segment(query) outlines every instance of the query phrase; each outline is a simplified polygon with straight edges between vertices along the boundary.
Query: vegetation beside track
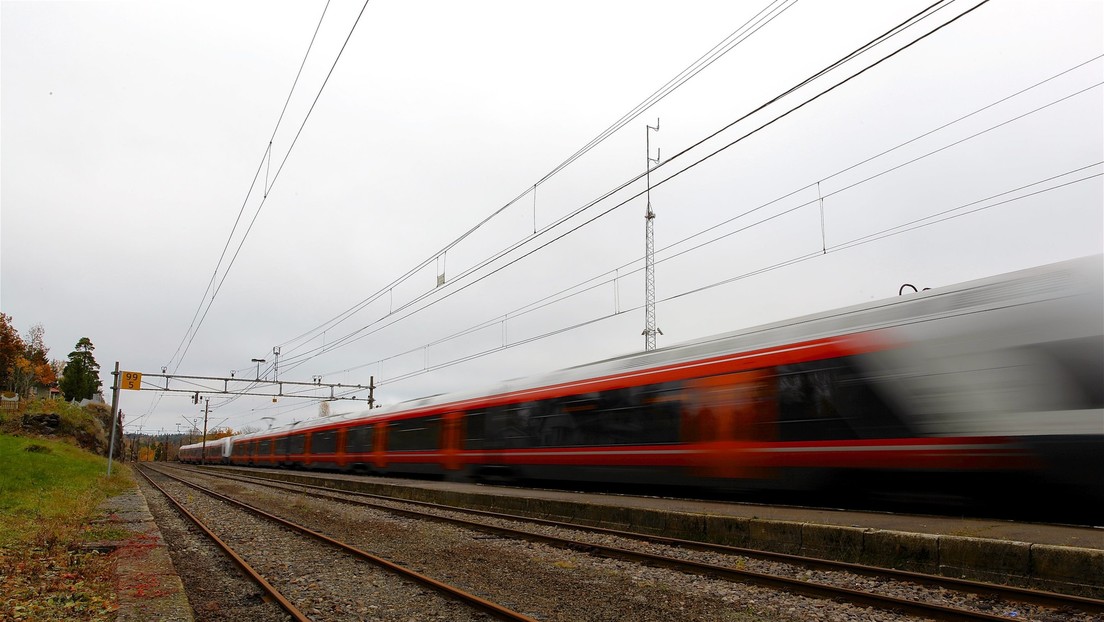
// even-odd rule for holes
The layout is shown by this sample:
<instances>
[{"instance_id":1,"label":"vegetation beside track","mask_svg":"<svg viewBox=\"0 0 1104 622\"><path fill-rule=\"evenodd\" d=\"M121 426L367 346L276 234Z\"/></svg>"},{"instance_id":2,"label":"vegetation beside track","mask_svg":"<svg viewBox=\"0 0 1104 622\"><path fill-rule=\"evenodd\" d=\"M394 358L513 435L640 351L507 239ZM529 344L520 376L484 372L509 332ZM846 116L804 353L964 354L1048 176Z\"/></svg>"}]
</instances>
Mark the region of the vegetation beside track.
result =
<instances>
[{"instance_id":1,"label":"vegetation beside track","mask_svg":"<svg viewBox=\"0 0 1104 622\"><path fill-rule=\"evenodd\" d=\"M114 620L116 605L114 565L109 555L85 549L82 545L93 541L114 539L118 534L110 534L92 524L98 505L106 498L120 493L135 485L128 468L118 464L111 478L106 477L106 459L63 441L35 437L0 434L0 619L53 622L62 620L101 621Z\"/></svg>"},{"instance_id":2,"label":"vegetation beside track","mask_svg":"<svg viewBox=\"0 0 1104 622\"><path fill-rule=\"evenodd\" d=\"M21 401L18 410L8 411L0 411L0 432L16 435L46 435L50 438L70 442L95 453L106 455L109 442L110 428L110 410L107 405L94 403L81 406L58 399L35 399ZM45 428L36 425L36 421L48 421L51 427ZM122 446L117 439L116 451ZM50 421L51 416L56 416L56 420Z\"/></svg>"}]
</instances>

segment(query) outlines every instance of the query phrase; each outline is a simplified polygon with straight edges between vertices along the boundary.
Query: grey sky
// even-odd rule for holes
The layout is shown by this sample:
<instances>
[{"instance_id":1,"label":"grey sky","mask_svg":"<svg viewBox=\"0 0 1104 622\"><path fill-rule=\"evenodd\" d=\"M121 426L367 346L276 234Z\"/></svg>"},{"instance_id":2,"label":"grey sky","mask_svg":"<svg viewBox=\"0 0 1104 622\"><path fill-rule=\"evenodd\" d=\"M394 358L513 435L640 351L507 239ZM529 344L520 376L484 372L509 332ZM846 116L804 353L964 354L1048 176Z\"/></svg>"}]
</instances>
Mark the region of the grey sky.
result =
<instances>
[{"instance_id":1,"label":"grey sky","mask_svg":"<svg viewBox=\"0 0 1104 622\"><path fill-rule=\"evenodd\" d=\"M20 331L42 322L52 357L63 359L82 335L93 339L106 387L114 360L128 370L202 375L253 374L251 360L282 344L286 380L364 383L374 374L386 403L628 353L643 346L643 199L634 201L464 290L457 276L498 250L528 239L524 252L559 234L532 235L643 171L645 124L661 119L661 130L649 137L666 162L653 173L657 249L720 226L656 257L660 345L892 295L906 282L928 288L1102 251L1102 2L1069 0L1047 3L995 0L806 107L671 179L667 177L975 4L955 2L916 28L675 160L668 159L931 3L800 1L605 142L545 183L465 241L352 317L301 344L288 341L367 299L525 190L767 5L761 2L370 3L281 171L280 165L363 3L333 0L260 176L274 182L262 208L260 190L245 199L325 2L0 2L0 227L0 303ZM293 400L215 400L214 424L256 427L265 415L284 423L316 413L317 405ZM135 426L171 431L198 412L187 397L128 392L121 406ZM173 356L201 301L240 209L243 221L229 243L232 255L255 213L256 221L202 324L182 362ZM388 327L372 323L429 290L443 269L450 297ZM399 375L613 314L607 320L398 382ZM571 299L502 321L504 315L595 276L600 285ZM1083 66L870 162L836 173L1088 61ZM943 212L955 218L851 247L847 243ZM689 295L679 295L805 255L806 261ZM639 182L569 223L573 227L644 188ZM352 343L313 358L298 358L371 324ZM772 216L776 218L685 254L676 253ZM422 347L487 320L483 330L427 348ZM742 220L719 224L764 204Z\"/></svg>"}]
</instances>

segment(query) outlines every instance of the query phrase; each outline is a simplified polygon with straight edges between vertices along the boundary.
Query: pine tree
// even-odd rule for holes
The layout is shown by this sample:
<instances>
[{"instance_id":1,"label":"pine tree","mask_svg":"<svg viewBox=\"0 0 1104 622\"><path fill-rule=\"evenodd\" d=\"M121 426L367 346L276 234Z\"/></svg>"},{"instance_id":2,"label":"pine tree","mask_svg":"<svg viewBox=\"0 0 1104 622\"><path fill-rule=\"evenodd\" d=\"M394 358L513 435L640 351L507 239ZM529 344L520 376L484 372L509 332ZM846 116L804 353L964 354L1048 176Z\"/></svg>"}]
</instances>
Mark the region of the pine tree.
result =
<instances>
[{"instance_id":1,"label":"pine tree","mask_svg":"<svg viewBox=\"0 0 1104 622\"><path fill-rule=\"evenodd\" d=\"M75 350L69 354L67 363L62 373L62 378L59 384L60 389L67 400L91 399L102 385L99 375L99 365L95 360L92 354L94 347L91 341L86 337L82 337L75 346Z\"/></svg>"}]
</instances>

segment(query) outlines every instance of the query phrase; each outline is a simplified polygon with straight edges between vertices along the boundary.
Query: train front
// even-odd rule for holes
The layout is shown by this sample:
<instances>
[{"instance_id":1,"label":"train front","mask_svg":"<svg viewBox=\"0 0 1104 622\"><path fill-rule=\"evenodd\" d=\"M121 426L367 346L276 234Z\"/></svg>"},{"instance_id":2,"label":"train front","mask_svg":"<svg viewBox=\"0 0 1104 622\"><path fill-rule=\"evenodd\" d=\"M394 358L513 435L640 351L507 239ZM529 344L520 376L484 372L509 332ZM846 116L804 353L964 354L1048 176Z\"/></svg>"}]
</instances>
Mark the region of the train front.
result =
<instances>
[{"instance_id":1,"label":"train front","mask_svg":"<svg viewBox=\"0 0 1104 622\"><path fill-rule=\"evenodd\" d=\"M1031 274L991 287L973 288L959 297L961 308L933 309L921 321L896 327L892 333L907 345L871 355L873 377L887 392L897 396L907 410L911 425L924 436L979 440L978 458L991 439L1005 446L1015 477L1008 479L978 477L975 481L977 495L1006 496L1012 502L1057 504L1063 513L1086 511L1104 501L1104 290L1101 257L1070 262L1054 270Z\"/></svg>"}]
</instances>

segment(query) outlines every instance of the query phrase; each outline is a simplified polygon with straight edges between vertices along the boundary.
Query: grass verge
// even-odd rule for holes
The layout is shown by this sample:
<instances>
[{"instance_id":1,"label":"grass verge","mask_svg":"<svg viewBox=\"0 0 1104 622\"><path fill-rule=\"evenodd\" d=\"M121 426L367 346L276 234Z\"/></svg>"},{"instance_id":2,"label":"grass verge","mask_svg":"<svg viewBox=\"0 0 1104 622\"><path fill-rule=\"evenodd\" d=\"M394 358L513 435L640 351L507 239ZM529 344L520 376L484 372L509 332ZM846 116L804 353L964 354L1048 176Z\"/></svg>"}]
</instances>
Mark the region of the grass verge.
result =
<instances>
[{"instance_id":1,"label":"grass verge","mask_svg":"<svg viewBox=\"0 0 1104 622\"><path fill-rule=\"evenodd\" d=\"M90 523L98 505L106 498L134 486L129 470L120 466L110 479L105 476L107 460L64 442L0 434L0 619L52 622L65 620L98 621L114 620L116 611L114 569L110 558L104 554L80 550L80 544L102 535Z\"/></svg>"}]
</instances>

